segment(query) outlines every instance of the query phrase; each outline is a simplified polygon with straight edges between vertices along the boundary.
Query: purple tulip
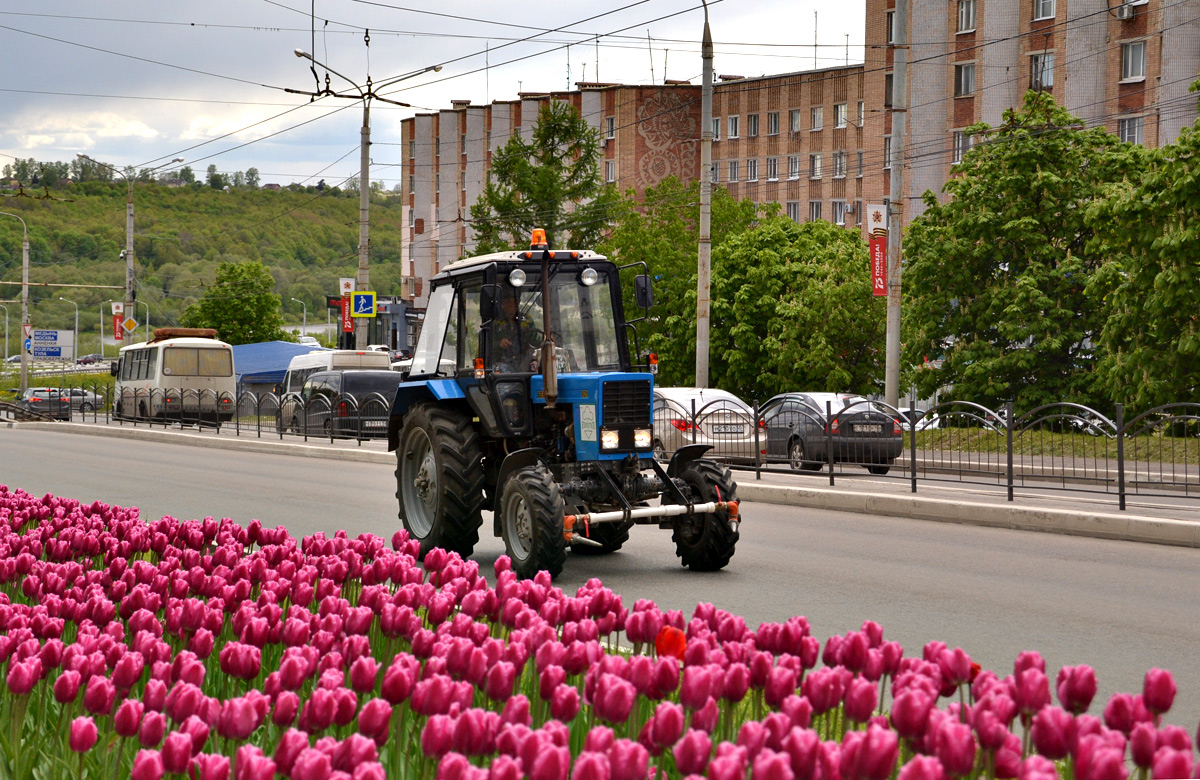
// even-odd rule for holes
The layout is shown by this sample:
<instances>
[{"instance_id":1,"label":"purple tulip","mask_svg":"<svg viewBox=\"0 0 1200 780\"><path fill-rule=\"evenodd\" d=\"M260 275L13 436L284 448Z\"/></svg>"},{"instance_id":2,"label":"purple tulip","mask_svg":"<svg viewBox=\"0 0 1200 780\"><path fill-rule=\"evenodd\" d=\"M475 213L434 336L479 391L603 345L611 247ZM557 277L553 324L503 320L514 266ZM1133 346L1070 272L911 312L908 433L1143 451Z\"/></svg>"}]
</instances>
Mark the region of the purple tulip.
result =
<instances>
[{"instance_id":1,"label":"purple tulip","mask_svg":"<svg viewBox=\"0 0 1200 780\"><path fill-rule=\"evenodd\" d=\"M72 751L79 753L84 753L90 750L95 744L98 738L98 730L92 718L88 716L82 716L74 719L70 725L69 746Z\"/></svg>"},{"instance_id":2,"label":"purple tulip","mask_svg":"<svg viewBox=\"0 0 1200 780\"><path fill-rule=\"evenodd\" d=\"M161 780L165 771L162 755L156 750L141 750L136 754L131 771L131 780Z\"/></svg>"},{"instance_id":3,"label":"purple tulip","mask_svg":"<svg viewBox=\"0 0 1200 780\"><path fill-rule=\"evenodd\" d=\"M1143 699L1146 708L1155 715L1160 715L1167 712L1172 706L1177 690L1172 674L1166 670L1154 668L1146 672L1144 680Z\"/></svg>"}]
</instances>

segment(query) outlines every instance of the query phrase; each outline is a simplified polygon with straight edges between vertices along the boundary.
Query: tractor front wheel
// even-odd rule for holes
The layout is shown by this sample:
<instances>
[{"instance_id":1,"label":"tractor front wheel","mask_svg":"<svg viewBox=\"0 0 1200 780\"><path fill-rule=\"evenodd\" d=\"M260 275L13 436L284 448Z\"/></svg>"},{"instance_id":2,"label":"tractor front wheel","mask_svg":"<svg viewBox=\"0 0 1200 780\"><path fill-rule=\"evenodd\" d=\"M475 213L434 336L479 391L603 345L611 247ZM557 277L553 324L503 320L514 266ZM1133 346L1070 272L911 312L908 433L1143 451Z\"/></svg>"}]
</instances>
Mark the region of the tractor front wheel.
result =
<instances>
[{"instance_id":1,"label":"tractor front wheel","mask_svg":"<svg viewBox=\"0 0 1200 780\"><path fill-rule=\"evenodd\" d=\"M412 407L406 416L397 453L397 497L399 501L399 517L411 538L419 540L421 559L434 547L454 552L465 558L472 554L482 522L483 484L484 478L478 434L472 426L469 416L458 411L430 404L417 404Z\"/></svg>"},{"instance_id":2,"label":"tractor front wheel","mask_svg":"<svg viewBox=\"0 0 1200 780\"><path fill-rule=\"evenodd\" d=\"M539 464L523 468L511 474L501 489L498 511L501 513L501 528L507 554L511 560L513 570L520 578L531 578L542 570L548 571L551 577L558 576L564 565L567 551L563 528L565 505L553 476L547 468Z\"/></svg>"},{"instance_id":3,"label":"tractor front wheel","mask_svg":"<svg viewBox=\"0 0 1200 780\"><path fill-rule=\"evenodd\" d=\"M677 517L672 535L681 564L695 571L715 571L727 566L734 552L740 534L731 528L724 511ZM728 467L704 459L698 459L689 464L680 476L690 490L692 502L737 501L736 486Z\"/></svg>"}]
</instances>

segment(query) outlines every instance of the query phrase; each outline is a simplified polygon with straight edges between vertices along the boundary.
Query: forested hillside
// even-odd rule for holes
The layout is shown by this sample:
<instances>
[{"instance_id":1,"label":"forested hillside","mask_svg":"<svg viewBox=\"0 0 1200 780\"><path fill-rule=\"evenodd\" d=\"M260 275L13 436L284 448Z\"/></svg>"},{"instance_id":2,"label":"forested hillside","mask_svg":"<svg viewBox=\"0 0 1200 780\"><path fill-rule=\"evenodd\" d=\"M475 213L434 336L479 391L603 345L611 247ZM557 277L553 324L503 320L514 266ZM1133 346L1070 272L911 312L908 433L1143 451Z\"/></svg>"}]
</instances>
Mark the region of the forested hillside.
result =
<instances>
[{"instance_id":1,"label":"forested hillside","mask_svg":"<svg viewBox=\"0 0 1200 780\"><path fill-rule=\"evenodd\" d=\"M353 276L357 266L358 192L336 190L278 191L243 188L220 190L200 185L170 188L157 183L138 183L134 191L137 300L148 304L152 326L178 323L184 309L199 297L222 261L258 260L269 268L284 304L286 322L299 323L302 309L292 298L306 302L310 323L325 320L324 296L337 294L338 277ZM0 210L19 215L29 227L31 283L123 286L124 279L126 184L91 181L45 191L27 190L24 197L10 191L0 202ZM76 309L59 296L79 304L80 352L92 351L97 344L101 303L123 297L122 290L31 286L31 319L35 327L72 329ZM401 212L399 199L375 193L371 211L371 286L381 295L400 295L402 270L400 264ZM0 215L0 281L20 281L22 231L20 221ZM18 349L20 307L5 303L9 310L10 354ZM19 285L0 285L0 302L19 300ZM136 319L144 320L146 308L138 304ZM105 322L105 332L110 336L111 316Z\"/></svg>"}]
</instances>

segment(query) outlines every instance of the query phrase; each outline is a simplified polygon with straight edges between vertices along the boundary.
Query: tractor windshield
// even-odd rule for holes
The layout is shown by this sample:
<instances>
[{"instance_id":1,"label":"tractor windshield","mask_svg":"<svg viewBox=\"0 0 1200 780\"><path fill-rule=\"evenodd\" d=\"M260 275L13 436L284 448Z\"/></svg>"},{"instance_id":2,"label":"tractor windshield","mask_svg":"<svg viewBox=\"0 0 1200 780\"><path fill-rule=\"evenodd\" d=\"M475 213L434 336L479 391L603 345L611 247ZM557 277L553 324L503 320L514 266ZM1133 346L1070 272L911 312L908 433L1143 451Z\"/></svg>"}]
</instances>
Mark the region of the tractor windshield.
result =
<instances>
[{"instance_id":1,"label":"tractor windshield","mask_svg":"<svg viewBox=\"0 0 1200 780\"><path fill-rule=\"evenodd\" d=\"M549 283L550 327L559 352L559 370L571 372L620 369L618 333L613 305L613 291L607 274L595 274L593 285L584 284L578 271L552 271ZM501 313L493 322L492 363L497 369L518 372L538 372L544 324L540 272L528 272L526 283L518 288L506 286L501 295Z\"/></svg>"}]
</instances>

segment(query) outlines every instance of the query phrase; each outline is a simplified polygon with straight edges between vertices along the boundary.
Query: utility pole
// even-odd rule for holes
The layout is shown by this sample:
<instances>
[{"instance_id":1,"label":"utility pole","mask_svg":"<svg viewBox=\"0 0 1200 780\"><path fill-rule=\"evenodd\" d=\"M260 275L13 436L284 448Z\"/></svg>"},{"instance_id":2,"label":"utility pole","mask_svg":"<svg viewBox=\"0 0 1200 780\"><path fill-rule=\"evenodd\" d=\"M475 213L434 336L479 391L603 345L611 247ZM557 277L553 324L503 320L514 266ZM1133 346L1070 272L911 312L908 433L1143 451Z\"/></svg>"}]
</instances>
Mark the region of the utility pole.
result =
<instances>
[{"instance_id":1,"label":"utility pole","mask_svg":"<svg viewBox=\"0 0 1200 780\"><path fill-rule=\"evenodd\" d=\"M902 252L901 235L906 203L905 180L907 137L906 127L908 95L907 74L909 53L908 0L895 0L893 38L893 69L891 162L888 218L886 335L885 354L885 401L892 407L898 407L899 393Z\"/></svg>"},{"instance_id":2,"label":"utility pole","mask_svg":"<svg viewBox=\"0 0 1200 780\"><path fill-rule=\"evenodd\" d=\"M384 98L378 91L383 88L428 72L437 72L442 69L442 65L433 65L374 85L368 73L364 88L352 80L300 49L295 49L294 54L299 58L306 59L345 80L356 90L357 94L347 94L333 91L328 85L328 74L326 78L326 86L315 91L304 91L287 88L284 92L306 95L313 99L327 96L363 100L363 120L360 135L360 172L359 176L360 204L358 266L355 287L356 291L369 291L369 210L370 114L370 101L374 99L402 107L412 108L410 104ZM370 318L358 317L354 328L356 349L363 350L367 345ZM369 46L369 32L366 39Z\"/></svg>"},{"instance_id":3,"label":"utility pole","mask_svg":"<svg viewBox=\"0 0 1200 780\"><path fill-rule=\"evenodd\" d=\"M22 292L21 296L22 312L21 353L20 388L22 395L28 386L29 362L29 353L24 346L24 339L29 338L26 334L31 332L28 306L29 284L29 247L27 226L23 218L16 214L1 211L0 214L12 217L20 220L23 227L22 260Z\"/></svg>"},{"instance_id":4,"label":"utility pole","mask_svg":"<svg viewBox=\"0 0 1200 780\"><path fill-rule=\"evenodd\" d=\"M700 210L698 253L697 296L696 387L703 388L708 386L709 376L711 257L711 236L712 150L713 48L708 17L707 3L703 0L705 17L702 45L702 108L701 133Z\"/></svg>"}]
</instances>

